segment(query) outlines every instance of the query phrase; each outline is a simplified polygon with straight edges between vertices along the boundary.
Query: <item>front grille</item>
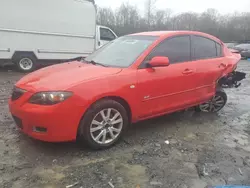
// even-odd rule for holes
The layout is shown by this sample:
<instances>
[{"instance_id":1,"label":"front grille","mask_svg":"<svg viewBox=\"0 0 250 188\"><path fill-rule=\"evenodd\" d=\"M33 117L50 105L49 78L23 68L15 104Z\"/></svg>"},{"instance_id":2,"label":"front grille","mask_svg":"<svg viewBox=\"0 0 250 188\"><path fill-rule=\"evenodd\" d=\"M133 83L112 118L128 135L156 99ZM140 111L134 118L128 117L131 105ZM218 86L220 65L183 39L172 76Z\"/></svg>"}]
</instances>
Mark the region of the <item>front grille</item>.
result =
<instances>
[{"instance_id":1,"label":"front grille","mask_svg":"<svg viewBox=\"0 0 250 188\"><path fill-rule=\"evenodd\" d=\"M14 87L11 98L12 101L14 101L20 98L26 91L19 88Z\"/></svg>"},{"instance_id":2,"label":"front grille","mask_svg":"<svg viewBox=\"0 0 250 188\"><path fill-rule=\"evenodd\" d=\"M21 119L17 117L12 115L13 118L17 126L21 129L23 129L22 120Z\"/></svg>"}]
</instances>

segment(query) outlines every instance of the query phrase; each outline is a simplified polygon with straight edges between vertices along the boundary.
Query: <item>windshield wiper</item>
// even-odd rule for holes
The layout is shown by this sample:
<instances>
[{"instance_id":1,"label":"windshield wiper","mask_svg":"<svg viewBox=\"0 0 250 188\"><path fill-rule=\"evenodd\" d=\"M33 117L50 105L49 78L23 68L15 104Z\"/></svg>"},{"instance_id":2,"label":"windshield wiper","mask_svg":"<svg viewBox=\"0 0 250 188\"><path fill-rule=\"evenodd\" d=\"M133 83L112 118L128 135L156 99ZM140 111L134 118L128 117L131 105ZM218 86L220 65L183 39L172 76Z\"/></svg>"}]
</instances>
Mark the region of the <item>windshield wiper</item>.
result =
<instances>
[{"instance_id":1,"label":"windshield wiper","mask_svg":"<svg viewBox=\"0 0 250 188\"><path fill-rule=\"evenodd\" d=\"M84 60L85 62L95 65L103 66L104 67L108 67L106 65L96 62L92 60L90 61Z\"/></svg>"}]
</instances>

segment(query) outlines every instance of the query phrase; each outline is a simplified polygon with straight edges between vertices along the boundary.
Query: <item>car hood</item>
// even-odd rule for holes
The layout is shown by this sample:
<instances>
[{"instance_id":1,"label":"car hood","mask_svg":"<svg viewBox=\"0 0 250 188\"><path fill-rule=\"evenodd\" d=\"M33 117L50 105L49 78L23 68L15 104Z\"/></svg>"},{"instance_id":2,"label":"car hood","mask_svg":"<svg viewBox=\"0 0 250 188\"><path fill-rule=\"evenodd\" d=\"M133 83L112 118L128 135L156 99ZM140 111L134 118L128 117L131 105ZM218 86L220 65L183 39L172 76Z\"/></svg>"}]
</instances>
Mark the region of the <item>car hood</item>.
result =
<instances>
[{"instance_id":1,"label":"car hood","mask_svg":"<svg viewBox=\"0 0 250 188\"><path fill-rule=\"evenodd\" d=\"M63 90L66 90L76 85L86 81L95 79L100 78L104 78L107 76L119 73L122 70L119 68L104 67L75 61L75 62L64 63L47 67L36 71L25 76L16 83L16 86L26 90L35 92L38 91Z\"/></svg>"}]
</instances>

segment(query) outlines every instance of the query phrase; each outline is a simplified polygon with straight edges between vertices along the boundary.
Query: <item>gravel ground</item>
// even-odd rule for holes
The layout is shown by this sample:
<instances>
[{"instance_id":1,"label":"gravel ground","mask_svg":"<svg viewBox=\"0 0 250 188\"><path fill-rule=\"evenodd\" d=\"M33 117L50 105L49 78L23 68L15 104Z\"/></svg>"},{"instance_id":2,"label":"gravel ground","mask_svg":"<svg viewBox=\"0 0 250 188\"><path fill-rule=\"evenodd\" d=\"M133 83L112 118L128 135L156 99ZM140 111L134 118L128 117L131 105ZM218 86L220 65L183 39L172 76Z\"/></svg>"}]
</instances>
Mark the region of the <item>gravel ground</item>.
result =
<instances>
[{"instance_id":1,"label":"gravel ground","mask_svg":"<svg viewBox=\"0 0 250 188\"><path fill-rule=\"evenodd\" d=\"M24 75L7 69L0 69L0 184L0 188L62 188L72 184L76 188L152 188L156 187L173 188L201 188L212 185L222 185L231 184L250 185L250 82L250 78L245 79L240 89L226 89L229 98L228 103L219 114L206 114L189 111L181 112L142 122L132 125L123 140L113 148L103 151L92 151L80 147L74 143L64 143L56 144L40 142L27 137L18 131L9 113L7 101L14 83ZM250 62L242 61L238 69L250 74ZM169 144L164 142L168 140Z\"/></svg>"}]
</instances>

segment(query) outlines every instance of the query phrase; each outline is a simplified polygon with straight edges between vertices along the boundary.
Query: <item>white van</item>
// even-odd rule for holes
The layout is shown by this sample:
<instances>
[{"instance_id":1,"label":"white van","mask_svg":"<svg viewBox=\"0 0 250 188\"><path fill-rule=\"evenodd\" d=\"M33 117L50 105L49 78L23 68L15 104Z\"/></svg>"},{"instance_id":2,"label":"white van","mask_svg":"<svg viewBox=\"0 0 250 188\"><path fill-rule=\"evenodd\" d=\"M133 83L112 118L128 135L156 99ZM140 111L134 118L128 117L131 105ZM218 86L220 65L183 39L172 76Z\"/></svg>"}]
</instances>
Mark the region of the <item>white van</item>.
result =
<instances>
[{"instance_id":1,"label":"white van","mask_svg":"<svg viewBox=\"0 0 250 188\"><path fill-rule=\"evenodd\" d=\"M117 37L115 33L109 28L96 25L96 6L91 2L83 0L1 0L0 11L0 62L6 62L11 60L21 71L27 72L31 71L39 64L45 64L51 62L60 62L77 57L85 57L101 46Z\"/></svg>"}]
</instances>

